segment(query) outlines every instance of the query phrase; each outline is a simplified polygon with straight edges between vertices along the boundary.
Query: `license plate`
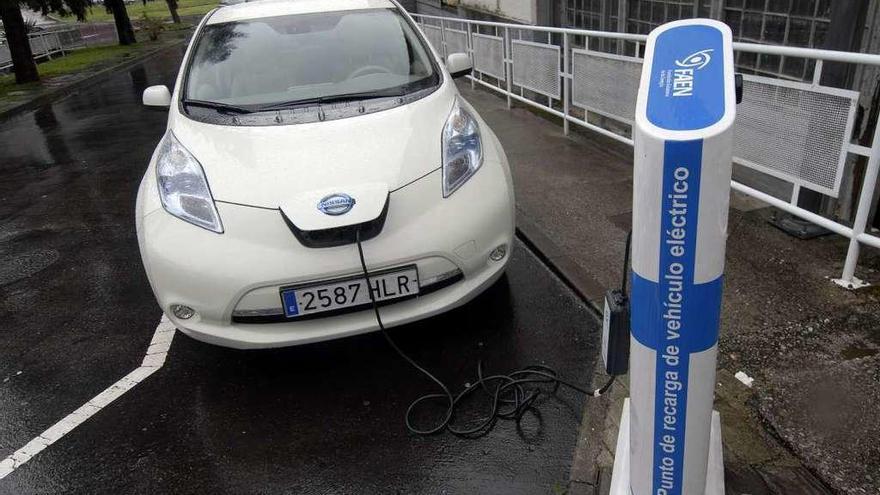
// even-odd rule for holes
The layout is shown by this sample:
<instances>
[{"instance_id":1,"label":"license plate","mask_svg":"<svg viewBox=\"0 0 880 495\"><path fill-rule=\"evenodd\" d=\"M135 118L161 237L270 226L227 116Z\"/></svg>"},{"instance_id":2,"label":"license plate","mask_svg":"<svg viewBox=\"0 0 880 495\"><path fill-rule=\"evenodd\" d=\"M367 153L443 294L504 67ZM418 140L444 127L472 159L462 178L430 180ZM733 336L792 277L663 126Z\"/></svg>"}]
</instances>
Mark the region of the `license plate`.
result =
<instances>
[{"instance_id":1,"label":"license plate","mask_svg":"<svg viewBox=\"0 0 880 495\"><path fill-rule=\"evenodd\" d=\"M370 304L371 300L368 292L366 278L356 277L312 285L281 289L281 296L285 314L288 318ZM403 269L371 274L370 280L376 302L412 296L419 294L418 270L414 266Z\"/></svg>"}]
</instances>

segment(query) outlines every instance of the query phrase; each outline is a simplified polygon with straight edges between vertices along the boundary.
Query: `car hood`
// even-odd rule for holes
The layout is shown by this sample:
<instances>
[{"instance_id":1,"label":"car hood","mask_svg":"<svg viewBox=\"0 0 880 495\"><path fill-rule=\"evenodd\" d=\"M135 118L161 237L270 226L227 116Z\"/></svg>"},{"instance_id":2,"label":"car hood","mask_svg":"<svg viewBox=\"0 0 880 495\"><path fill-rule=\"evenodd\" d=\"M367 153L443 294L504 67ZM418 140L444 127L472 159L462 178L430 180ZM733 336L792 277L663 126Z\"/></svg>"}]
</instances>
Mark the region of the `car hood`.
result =
<instances>
[{"instance_id":1,"label":"car hood","mask_svg":"<svg viewBox=\"0 0 880 495\"><path fill-rule=\"evenodd\" d=\"M383 209L388 193L438 168L441 163L440 139L443 126L453 105L456 92L448 83L436 91L417 101L384 111L330 121L301 124L266 126L234 126L197 122L174 111L169 125L176 137L201 163L215 200L267 208L280 208L300 228L313 229L347 225L377 217ZM318 211L317 206L323 197L337 193L353 196L356 205L352 215L329 216Z\"/></svg>"}]
</instances>

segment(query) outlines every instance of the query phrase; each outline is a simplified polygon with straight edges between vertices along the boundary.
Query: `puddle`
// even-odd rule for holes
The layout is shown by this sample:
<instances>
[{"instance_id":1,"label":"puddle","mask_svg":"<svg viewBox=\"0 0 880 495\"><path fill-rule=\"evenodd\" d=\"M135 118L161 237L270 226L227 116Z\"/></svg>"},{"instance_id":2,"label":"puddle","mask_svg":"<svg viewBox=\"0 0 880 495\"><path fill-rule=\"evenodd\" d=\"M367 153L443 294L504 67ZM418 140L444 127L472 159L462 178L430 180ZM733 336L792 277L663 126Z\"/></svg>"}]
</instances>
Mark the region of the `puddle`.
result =
<instances>
[{"instance_id":1,"label":"puddle","mask_svg":"<svg viewBox=\"0 0 880 495\"><path fill-rule=\"evenodd\" d=\"M853 344L844 349L841 353L841 356L846 360L853 360L877 355L880 351L875 348L868 348L857 344Z\"/></svg>"},{"instance_id":2,"label":"puddle","mask_svg":"<svg viewBox=\"0 0 880 495\"><path fill-rule=\"evenodd\" d=\"M0 258L0 286L4 286L31 276L41 271L55 263L59 259L60 255L58 251L54 250L45 250L39 249L28 252Z\"/></svg>"}]
</instances>

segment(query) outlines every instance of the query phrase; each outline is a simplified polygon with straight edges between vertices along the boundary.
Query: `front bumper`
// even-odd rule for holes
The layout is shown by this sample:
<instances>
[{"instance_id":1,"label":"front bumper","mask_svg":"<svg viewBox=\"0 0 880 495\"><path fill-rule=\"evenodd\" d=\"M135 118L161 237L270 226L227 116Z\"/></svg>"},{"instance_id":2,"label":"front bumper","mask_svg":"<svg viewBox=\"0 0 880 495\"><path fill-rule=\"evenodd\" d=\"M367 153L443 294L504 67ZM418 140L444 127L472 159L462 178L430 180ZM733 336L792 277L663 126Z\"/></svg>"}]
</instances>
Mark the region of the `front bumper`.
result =
<instances>
[{"instance_id":1,"label":"front bumper","mask_svg":"<svg viewBox=\"0 0 880 495\"><path fill-rule=\"evenodd\" d=\"M318 249L303 247L284 222L280 211L218 202L218 209L226 231L219 235L194 226L157 209L144 214L139 200L139 243L145 268L160 306L178 329L199 340L228 347L245 348L279 347L313 342L378 330L372 309L305 320L291 320L275 323L240 323L232 316L281 306L279 287L331 279L361 273L356 244ZM514 227L513 192L506 164L487 161L479 172L449 199L442 199L439 170L391 194L387 221L380 235L363 243L369 271L416 263L422 284L459 269L461 281L418 297L381 307L383 323L390 328L450 310L472 299L500 277L510 256ZM172 304L184 304L195 309L198 315L186 320L178 320L169 309ZM502 243L508 247L508 255L499 262L488 260L489 253ZM139 195L156 194L146 180Z\"/></svg>"}]
</instances>

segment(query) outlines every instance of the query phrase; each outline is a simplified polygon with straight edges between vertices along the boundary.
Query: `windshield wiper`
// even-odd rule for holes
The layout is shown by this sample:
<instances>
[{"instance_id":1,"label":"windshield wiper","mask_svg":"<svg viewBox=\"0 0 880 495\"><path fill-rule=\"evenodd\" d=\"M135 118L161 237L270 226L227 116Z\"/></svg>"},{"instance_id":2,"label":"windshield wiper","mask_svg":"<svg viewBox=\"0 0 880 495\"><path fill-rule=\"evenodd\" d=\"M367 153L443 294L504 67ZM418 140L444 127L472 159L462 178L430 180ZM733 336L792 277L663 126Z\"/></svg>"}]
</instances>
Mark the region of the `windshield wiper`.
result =
<instances>
[{"instance_id":1,"label":"windshield wiper","mask_svg":"<svg viewBox=\"0 0 880 495\"><path fill-rule=\"evenodd\" d=\"M222 112L235 113L242 114L251 113L254 111L247 108L211 101L191 99L183 99L182 102L185 105L213 109Z\"/></svg>"},{"instance_id":2,"label":"windshield wiper","mask_svg":"<svg viewBox=\"0 0 880 495\"><path fill-rule=\"evenodd\" d=\"M363 100L404 96L406 93L399 89L390 90L368 91L324 96L295 100L267 105L257 108L256 111L268 111L285 109L349 101Z\"/></svg>"}]
</instances>

